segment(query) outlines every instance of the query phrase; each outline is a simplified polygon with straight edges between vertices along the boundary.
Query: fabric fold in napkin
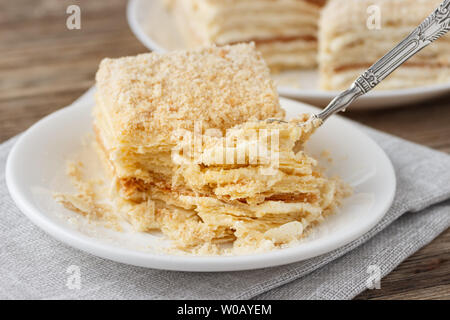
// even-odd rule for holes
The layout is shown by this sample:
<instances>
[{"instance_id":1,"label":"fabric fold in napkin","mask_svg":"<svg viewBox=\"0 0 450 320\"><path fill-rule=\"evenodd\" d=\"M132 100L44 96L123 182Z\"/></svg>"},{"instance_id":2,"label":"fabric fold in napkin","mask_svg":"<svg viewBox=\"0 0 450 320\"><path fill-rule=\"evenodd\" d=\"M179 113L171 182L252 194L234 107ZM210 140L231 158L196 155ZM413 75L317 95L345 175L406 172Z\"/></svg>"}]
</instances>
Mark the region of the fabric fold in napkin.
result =
<instances>
[{"instance_id":1,"label":"fabric fold in napkin","mask_svg":"<svg viewBox=\"0 0 450 320\"><path fill-rule=\"evenodd\" d=\"M393 205L380 223L361 238L333 252L308 260L284 266L249 271L214 273L194 273L157 270L136 267L105 260L71 248L50 237L29 221L18 209L9 195L5 182L5 165L7 156L16 138L11 139L0 146L0 253L0 298L7 299L253 299L350 299L366 289L371 265L378 269L383 277L407 257L429 242L450 226L450 190L450 156L365 127L361 126L385 151L393 163L397 178L397 191ZM79 266L80 287L67 286L72 274L71 266Z\"/></svg>"}]
</instances>

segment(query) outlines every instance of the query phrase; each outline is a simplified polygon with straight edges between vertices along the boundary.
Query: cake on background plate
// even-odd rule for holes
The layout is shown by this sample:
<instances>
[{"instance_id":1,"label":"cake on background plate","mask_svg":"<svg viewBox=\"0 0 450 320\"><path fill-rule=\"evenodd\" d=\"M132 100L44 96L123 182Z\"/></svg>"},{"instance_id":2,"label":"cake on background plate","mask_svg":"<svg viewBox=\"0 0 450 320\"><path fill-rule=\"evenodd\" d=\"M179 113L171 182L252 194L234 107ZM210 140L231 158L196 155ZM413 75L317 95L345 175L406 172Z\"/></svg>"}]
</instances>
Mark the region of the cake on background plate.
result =
<instances>
[{"instance_id":1,"label":"cake on background plate","mask_svg":"<svg viewBox=\"0 0 450 320\"><path fill-rule=\"evenodd\" d=\"M175 14L179 28L189 47L214 44L220 45L254 41L257 48L261 52L272 71L299 68L314 68L317 64L317 33L320 10L326 0L164 0Z\"/></svg>"},{"instance_id":2,"label":"cake on background plate","mask_svg":"<svg viewBox=\"0 0 450 320\"><path fill-rule=\"evenodd\" d=\"M325 90L344 90L363 72L396 45L414 29L440 5L441 0L329 0L322 12L319 28L319 53L320 87ZM382 82L377 88L386 89L396 89L450 82L450 35L447 34L412 58ZM373 5L379 7L380 28L368 28L367 23L370 16L368 8Z\"/></svg>"}]
</instances>

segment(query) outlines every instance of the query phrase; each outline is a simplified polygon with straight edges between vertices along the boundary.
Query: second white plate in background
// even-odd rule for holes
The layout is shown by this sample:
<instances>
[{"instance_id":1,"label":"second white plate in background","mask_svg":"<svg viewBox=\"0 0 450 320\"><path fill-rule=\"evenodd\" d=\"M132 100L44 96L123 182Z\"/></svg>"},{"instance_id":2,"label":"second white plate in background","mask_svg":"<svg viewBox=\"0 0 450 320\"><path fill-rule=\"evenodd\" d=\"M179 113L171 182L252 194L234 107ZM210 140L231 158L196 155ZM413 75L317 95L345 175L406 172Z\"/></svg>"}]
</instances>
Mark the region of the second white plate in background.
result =
<instances>
[{"instance_id":1,"label":"second white plate in background","mask_svg":"<svg viewBox=\"0 0 450 320\"><path fill-rule=\"evenodd\" d=\"M180 49L185 47L183 40L178 31L173 17L163 8L162 0L130 0L128 4L127 16L129 25L136 36L148 49L159 52L164 52L169 50ZM396 90L376 90L358 99L352 106L359 109L370 109L402 106L426 100L450 92L450 83L446 84L438 84L430 86ZM280 95L300 100L321 107L327 105L339 92L326 91L318 89L318 73L316 70L306 71L285 72L274 77L278 84L278 90Z\"/></svg>"}]
</instances>

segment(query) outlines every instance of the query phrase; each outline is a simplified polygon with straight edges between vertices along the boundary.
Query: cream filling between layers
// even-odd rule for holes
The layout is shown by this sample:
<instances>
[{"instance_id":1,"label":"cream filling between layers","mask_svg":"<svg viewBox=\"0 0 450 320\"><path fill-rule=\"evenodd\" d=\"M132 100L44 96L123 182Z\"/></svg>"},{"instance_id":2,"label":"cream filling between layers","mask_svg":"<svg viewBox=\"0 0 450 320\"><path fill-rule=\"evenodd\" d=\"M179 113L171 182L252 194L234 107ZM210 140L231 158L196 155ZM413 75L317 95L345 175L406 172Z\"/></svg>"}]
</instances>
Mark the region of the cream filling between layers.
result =
<instances>
[{"instance_id":1,"label":"cream filling between layers","mask_svg":"<svg viewBox=\"0 0 450 320\"><path fill-rule=\"evenodd\" d=\"M219 6L213 7L202 1L197 5L197 10L192 9L187 2L179 1L176 10L182 11L178 14L185 16L201 43L217 43L221 44L238 41L251 40L258 38L264 38L295 35L299 33L299 29L307 28L311 28L312 32L316 32L319 9L318 7L304 2L295 1L290 5L270 3L236 4L230 9ZM248 23L249 19L252 25L257 25L260 27L247 30L235 30L244 27L240 24L241 20ZM247 33L244 37L239 31ZM287 25L282 21L288 21ZM283 16L283 20L278 16ZM277 14L272 13L276 10ZM295 27L290 26L294 23ZM261 27L264 31L260 31Z\"/></svg>"}]
</instances>

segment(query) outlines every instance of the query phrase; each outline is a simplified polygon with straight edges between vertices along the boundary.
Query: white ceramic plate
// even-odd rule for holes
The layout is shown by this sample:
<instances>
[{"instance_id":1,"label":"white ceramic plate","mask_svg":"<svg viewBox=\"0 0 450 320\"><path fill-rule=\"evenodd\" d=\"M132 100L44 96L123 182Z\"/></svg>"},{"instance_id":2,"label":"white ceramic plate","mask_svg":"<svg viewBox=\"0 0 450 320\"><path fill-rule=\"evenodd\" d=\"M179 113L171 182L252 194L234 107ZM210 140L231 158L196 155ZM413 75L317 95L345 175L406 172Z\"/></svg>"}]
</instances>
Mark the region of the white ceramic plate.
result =
<instances>
[{"instance_id":1,"label":"white ceramic plate","mask_svg":"<svg viewBox=\"0 0 450 320\"><path fill-rule=\"evenodd\" d=\"M18 206L28 218L50 235L71 246L101 257L133 265L172 270L195 271L228 271L260 268L286 264L324 254L344 245L361 236L374 226L384 215L392 203L396 182L393 168L388 158L379 146L349 121L338 117L333 117L314 134L307 146L307 151L318 157L323 151L328 151L333 159L332 164L324 159L322 165L327 167L330 175L338 175L354 187L354 195L346 199L339 212L331 216L310 235L296 246L265 253L241 256L214 257L180 256L163 253L159 249L166 244L159 234L139 233L129 231L119 232L89 223L79 214L67 210L55 202L52 195L54 191L67 191L72 189L65 172L66 161L82 149L82 138L92 131L91 109L94 103L92 90L74 104L50 115L35 124L20 137L8 157L6 172L7 184L12 197ZM282 99L281 103L290 118L299 113L317 111L315 108L290 100Z\"/></svg>"},{"instance_id":2,"label":"white ceramic plate","mask_svg":"<svg viewBox=\"0 0 450 320\"><path fill-rule=\"evenodd\" d=\"M163 8L161 0L130 0L128 4L127 16L129 25L136 36L148 49L160 52L177 49L185 47L183 40L178 31L176 25L172 16ZM349 111L353 108L364 109L372 109L399 106L404 106L413 103L417 103L450 92L450 83L446 84L438 84L430 86L396 90L376 90L358 99L352 106ZM297 99L321 107L325 106L340 92L326 91L318 89L318 73L316 70L306 71L285 72L274 77L278 84L278 90L281 96Z\"/></svg>"}]
</instances>

